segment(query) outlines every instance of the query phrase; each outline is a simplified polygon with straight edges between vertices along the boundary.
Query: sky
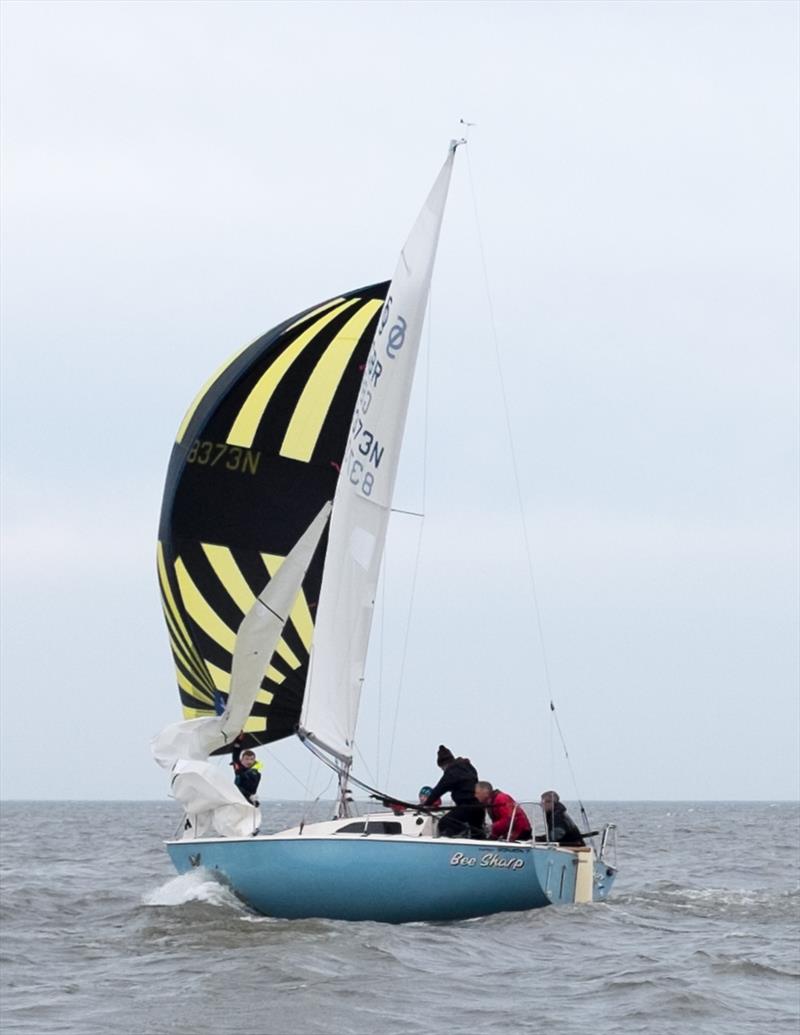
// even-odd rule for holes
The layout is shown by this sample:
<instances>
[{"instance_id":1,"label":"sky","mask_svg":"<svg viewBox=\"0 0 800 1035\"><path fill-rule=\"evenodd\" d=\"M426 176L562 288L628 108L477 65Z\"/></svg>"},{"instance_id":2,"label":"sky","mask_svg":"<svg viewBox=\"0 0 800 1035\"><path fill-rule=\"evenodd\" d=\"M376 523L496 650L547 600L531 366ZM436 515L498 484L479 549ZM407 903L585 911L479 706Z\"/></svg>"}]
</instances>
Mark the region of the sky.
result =
<instances>
[{"instance_id":1,"label":"sky","mask_svg":"<svg viewBox=\"0 0 800 1035\"><path fill-rule=\"evenodd\" d=\"M336 293L386 278L462 118L475 124L457 158L394 503L426 517L392 516L358 729L357 773L404 797L435 780L438 743L473 759L482 776L524 801L555 785L565 799L790 799L799 795L798 300L798 3L338 3L5 2L2 7L2 797L164 799L168 780L150 758L149 739L181 713L154 574L156 532L166 466L178 424L199 387L227 356L287 317ZM261 750L266 798L329 797L328 775L295 740ZM552 695L570 754L570 772L547 706ZM530 542L542 637L528 577L525 534Z\"/></svg>"}]
</instances>

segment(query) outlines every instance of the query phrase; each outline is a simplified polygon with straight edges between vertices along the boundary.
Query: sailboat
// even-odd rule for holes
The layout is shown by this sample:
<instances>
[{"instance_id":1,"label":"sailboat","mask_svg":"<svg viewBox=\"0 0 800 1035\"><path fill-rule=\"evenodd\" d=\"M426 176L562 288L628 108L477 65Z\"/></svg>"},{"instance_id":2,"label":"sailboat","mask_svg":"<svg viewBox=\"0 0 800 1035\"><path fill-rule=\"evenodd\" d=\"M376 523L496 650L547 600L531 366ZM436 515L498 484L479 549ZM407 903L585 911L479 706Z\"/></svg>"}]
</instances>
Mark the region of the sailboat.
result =
<instances>
[{"instance_id":1,"label":"sailboat","mask_svg":"<svg viewBox=\"0 0 800 1035\"><path fill-rule=\"evenodd\" d=\"M158 576L184 717L153 740L153 755L170 773L171 793L186 809L180 830L165 846L179 874L200 866L219 875L252 909L273 917L403 922L457 920L500 912L606 899L617 872L606 858L606 829L600 847L568 848L547 840L511 841L438 836L439 811L422 807L388 808L355 817L351 811L351 787L366 786L353 775L354 739L378 579L411 387L442 219L459 140L453 143L404 246L392 280L338 295L287 319L228 361L203 387L181 423L169 463L159 531ZM295 736L338 775L336 818L262 834L260 809L236 790L228 770L208 760L238 745L251 748Z\"/></svg>"}]
</instances>

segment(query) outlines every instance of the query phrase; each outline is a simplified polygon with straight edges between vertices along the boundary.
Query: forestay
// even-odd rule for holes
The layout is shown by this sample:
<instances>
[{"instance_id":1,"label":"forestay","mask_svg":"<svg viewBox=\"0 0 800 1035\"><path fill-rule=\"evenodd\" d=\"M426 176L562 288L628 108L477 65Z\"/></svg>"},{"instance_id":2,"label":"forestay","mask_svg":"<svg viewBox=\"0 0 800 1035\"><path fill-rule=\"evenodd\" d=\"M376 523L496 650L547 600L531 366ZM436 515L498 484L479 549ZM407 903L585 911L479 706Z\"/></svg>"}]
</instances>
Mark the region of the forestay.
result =
<instances>
[{"instance_id":1,"label":"forestay","mask_svg":"<svg viewBox=\"0 0 800 1035\"><path fill-rule=\"evenodd\" d=\"M405 421L440 229L457 145L452 143L446 160L402 250L379 321L362 379L335 496L309 676L301 717L300 734L347 763L352 759L353 743L377 583L400 452Z\"/></svg>"}]
</instances>

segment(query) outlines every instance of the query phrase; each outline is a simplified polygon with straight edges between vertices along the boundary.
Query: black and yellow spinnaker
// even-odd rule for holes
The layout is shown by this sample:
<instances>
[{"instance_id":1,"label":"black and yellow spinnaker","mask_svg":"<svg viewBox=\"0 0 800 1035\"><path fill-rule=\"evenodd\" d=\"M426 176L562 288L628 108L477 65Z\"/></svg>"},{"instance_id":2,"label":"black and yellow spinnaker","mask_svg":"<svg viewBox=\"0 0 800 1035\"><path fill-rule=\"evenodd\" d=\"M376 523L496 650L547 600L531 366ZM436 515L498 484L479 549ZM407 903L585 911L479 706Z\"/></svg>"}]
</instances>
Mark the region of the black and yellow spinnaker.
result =
<instances>
[{"instance_id":1,"label":"black and yellow spinnaker","mask_svg":"<svg viewBox=\"0 0 800 1035\"><path fill-rule=\"evenodd\" d=\"M227 697L236 630L255 599L327 499L332 499L366 360L389 284L382 283L334 298L280 324L229 360L203 387L181 423L168 468L159 529L158 576L185 719L221 713ZM267 671L246 729L251 746L290 736L297 727L306 680L327 537L323 538Z\"/></svg>"}]
</instances>

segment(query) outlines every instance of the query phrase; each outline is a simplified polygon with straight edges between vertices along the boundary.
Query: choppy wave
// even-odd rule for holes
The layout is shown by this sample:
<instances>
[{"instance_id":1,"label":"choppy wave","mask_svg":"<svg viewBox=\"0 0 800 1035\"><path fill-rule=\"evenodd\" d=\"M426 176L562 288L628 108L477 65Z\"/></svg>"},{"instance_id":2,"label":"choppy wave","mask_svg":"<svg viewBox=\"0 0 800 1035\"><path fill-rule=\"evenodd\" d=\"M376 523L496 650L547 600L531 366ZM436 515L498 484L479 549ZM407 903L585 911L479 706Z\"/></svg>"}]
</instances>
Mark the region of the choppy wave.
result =
<instances>
[{"instance_id":1,"label":"choppy wave","mask_svg":"<svg viewBox=\"0 0 800 1035\"><path fill-rule=\"evenodd\" d=\"M320 920L286 921L257 916L215 875L201 868L176 877L160 842L178 822L171 805L50 804L4 808L2 905L5 948L2 957L2 1035L149 1035L164 1031L209 1035L238 1028L252 1035L423 1035L450 1028L476 1035L504 1032L595 1035L798 1035L798 848L790 842L799 812L792 806L633 804L593 809L598 821L615 819L620 827L620 873L613 895L604 905L503 914L460 923L388 925ZM301 807L286 803L269 807L272 818L290 826ZM736 851L720 851L720 845L735 837Z\"/></svg>"},{"instance_id":2,"label":"choppy wave","mask_svg":"<svg viewBox=\"0 0 800 1035\"><path fill-rule=\"evenodd\" d=\"M768 962L750 957L719 953L709 953L701 951L694 954L699 961L707 961L713 970L730 974L740 973L744 975L771 976L794 979L800 978L800 965L796 960L794 965L778 966L773 965Z\"/></svg>"},{"instance_id":3,"label":"choppy wave","mask_svg":"<svg viewBox=\"0 0 800 1035\"><path fill-rule=\"evenodd\" d=\"M176 876L142 896L142 904L148 906L178 906L193 902L202 902L238 913L246 912L246 906L231 890L208 871L201 867L188 873Z\"/></svg>"},{"instance_id":4,"label":"choppy wave","mask_svg":"<svg viewBox=\"0 0 800 1035\"><path fill-rule=\"evenodd\" d=\"M615 901L619 904L653 907L672 913L684 912L706 917L731 916L746 916L756 912L762 922L774 916L783 916L787 910L796 912L800 899L800 888L773 888L697 887L663 879L634 893L620 895Z\"/></svg>"}]
</instances>

